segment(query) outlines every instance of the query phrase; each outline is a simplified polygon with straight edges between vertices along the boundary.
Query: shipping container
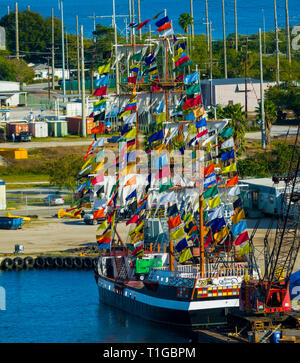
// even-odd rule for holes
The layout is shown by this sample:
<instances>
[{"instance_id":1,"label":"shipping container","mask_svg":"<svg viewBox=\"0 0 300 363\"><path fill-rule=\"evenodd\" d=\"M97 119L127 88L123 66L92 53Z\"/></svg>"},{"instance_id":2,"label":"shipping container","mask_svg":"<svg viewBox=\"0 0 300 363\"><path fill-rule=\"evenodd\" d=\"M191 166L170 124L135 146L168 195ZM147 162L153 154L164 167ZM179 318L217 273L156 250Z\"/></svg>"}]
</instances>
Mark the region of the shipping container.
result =
<instances>
[{"instance_id":1,"label":"shipping container","mask_svg":"<svg viewBox=\"0 0 300 363\"><path fill-rule=\"evenodd\" d=\"M77 135L81 135L82 131L82 117L67 117L66 119L68 123L68 130L69 134ZM86 131L87 135L89 135L93 133L91 131L94 126L95 126L94 122L94 118L88 117L86 119Z\"/></svg>"},{"instance_id":2,"label":"shipping container","mask_svg":"<svg viewBox=\"0 0 300 363\"><path fill-rule=\"evenodd\" d=\"M68 130L67 121L61 121L57 120L55 121L47 121L48 127L48 135L51 137L63 137L67 135L68 135Z\"/></svg>"},{"instance_id":3,"label":"shipping container","mask_svg":"<svg viewBox=\"0 0 300 363\"><path fill-rule=\"evenodd\" d=\"M30 132L32 136L41 138L48 137L48 126L47 122L42 122L38 121L40 122L33 122L29 123L29 132Z\"/></svg>"},{"instance_id":4,"label":"shipping container","mask_svg":"<svg viewBox=\"0 0 300 363\"><path fill-rule=\"evenodd\" d=\"M24 148L3 148L4 149L0 149L0 155L5 158L18 159L28 159L28 153L26 149Z\"/></svg>"},{"instance_id":5,"label":"shipping container","mask_svg":"<svg viewBox=\"0 0 300 363\"><path fill-rule=\"evenodd\" d=\"M15 137L19 135L21 131L22 132L29 132L29 126L27 122L14 122L12 123L7 123L6 128L6 136L8 139L12 139L12 138L13 133Z\"/></svg>"},{"instance_id":6,"label":"shipping container","mask_svg":"<svg viewBox=\"0 0 300 363\"><path fill-rule=\"evenodd\" d=\"M6 186L4 181L2 180L0 180L0 210L5 210L6 208Z\"/></svg>"}]
</instances>

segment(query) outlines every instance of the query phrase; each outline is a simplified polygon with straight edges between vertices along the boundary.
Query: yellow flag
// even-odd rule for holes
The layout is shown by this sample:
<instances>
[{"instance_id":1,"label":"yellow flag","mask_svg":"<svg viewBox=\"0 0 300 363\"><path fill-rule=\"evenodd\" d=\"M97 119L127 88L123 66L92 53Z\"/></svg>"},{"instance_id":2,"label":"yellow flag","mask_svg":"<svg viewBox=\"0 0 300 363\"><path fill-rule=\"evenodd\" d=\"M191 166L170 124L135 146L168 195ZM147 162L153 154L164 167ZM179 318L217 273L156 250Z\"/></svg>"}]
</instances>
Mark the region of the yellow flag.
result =
<instances>
[{"instance_id":1,"label":"yellow flag","mask_svg":"<svg viewBox=\"0 0 300 363\"><path fill-rule=\"evenodd\" d=\"M158 152L162 152L161 151L166 149L166 147L164 143L162 143L162 144L156 147L155 150L157 150Z\"/></svg>"},{"instance_id":2,"label":"yellow flag","mask_svg":"<svg viewBox=\"0 0 300 363\"><path fill-rule=\"evenodd\" d=\"M181 263L190 259L193 257L191 252L189 248L185 249L180 255L180 257L178 263Z\"/></svg>"},{"instance_id":3,"label":"yellow flag","mask_svg":"<svg viewBox=\"0 0 300 363\"><path fill-rule=\"evenodd\" d=\"M109 73L110 69L110 63L107 64L102 66L101 65L98 69L99 75L103 74L104 73Z\"/></svg>"},{"instance_id":4,"label":"yellow flag","mask_svg":"<svg viewBox=\"0 0 300 363\"><path fill-rule=\"evenodd\" d=\"M180 227L179 229L172 233L170 233L170 238L173 240L180 239L178 238L182 238L186 235L185 234L183 227Z\"/></svg>"},{"instance_id":5,"label":"yellow flag","mask_svg":"<svg viewBox=\"0 0 300 363\"><path fill-rule=\"evenodd\" d=\"M241 248L240 248L239 252L238 252L240 256L244 255L251 252L252 251L252 247L251 247L249 242L247 242L246 245Z\"/></svg>"},{"instance_id":6,"label":"yellow flag","mask_svg":"<svg viewBox=\"0 0 300 363\"><path fill-rule=\"evenodd\" d=\"M103 168L104 162L103 160L102 163L101 161L93 171L93 173L97 172L97 171L101 170L102 166Z\"/></svg>"},{"instance_id":7,"label":"yellow flag","mask_svg":"<svg viewBox=\"0 0 300 363\"><path fill-rule=\"evenodd\" d=\"M210 230L210 227L204 226L203 227L203 233L205 237L209 232Z\"/></svg>"},{"instance_id":8,"label":"yellow flag","mask_svg":"<svg viewBox=\"0 0 300 363\"><path fill-rule=\"evenodd\" d=\"M144 221L136 227L130 232L129 233L130 235L135 233L139 232L144 225Z\"/></svg>"},{"instance_id":9,"label":"yellow flag","mask_svg":"<svg viewBox=\"0 0 300 363\"><path fill-rule=\"evenodd\" d=\"M172 58L173 62L175 62L181 58L181 54L185 51L180 47L177 52L177 55L173 57Z\"/></svg>"},{"instance_id":10,"label":"yellow flag","mask_svg":"<svg viewBox=\"0 0 300 363\"><path fill-rule=\"evenodd\" d=\"M236 163L234 163L230 165L224 168L223 168L221 172L224 173L234 172L237 171Z\"/></svg>"},{"instance_id":11,"label":"yellow flag","mask_svg":"<svg viewBox=\"0 0 300 363\"><path fill-rule=\"evenodd\" d=\"M229 234L229 231L226 225L222 230L214 234L214 238L215 242L219 243L224 238Z\"/></svg>"},{"instance_id":12,"label":"yellow flag","mask_svg":"<svg viewBox=\"0 0 300 363\"><path fill-rule=\"evenodd\" d=\"M132 138L136 136L136 128L134 128L122 136L126 137L126 139L128 138Z\"/></svg>"},{"instance_id":13,"label":"yellow flag","mask_svg":"<svg viewBox=\"0 0 300 363\"><path fill-rule=\"evenodd\" d=\"M85 167L87 167L92 161L92 159L91 158L87 160L81 168L81 170L85 169Z\"/></svg>"},{"instance_id":14,"label":"yellow flag","mask_svg":"<svg viewBox=\"0 0 300 363\"><path fill-rule=\"evenodd\" d=\"M156 123L157 122L159 124L165 121L166 119L166 114L167 113L164 112L160 113L157 117Z\"/></svg>"},{"instance_id":15,"label":"yellow flag","mask_svg":"<svg viewBox=\"0 0 300 363\"><path fill-rule=\"evenodd\" d=\"M204 115L204 107L202 106L200 107L198 107L192 110L195 118L197 119Z\"/></svg>"},{"instance_id":16,"label":"yellow flag","mask_svg":"<svg viewBox=\"0 0 300 363\"><path fill-rule=\"evenodd\" d=\"M106 220L98 226L97 231L102 230L104 230L108 228L107 220Z\"/></svg>"},{"instance_id":17,"label":"yellow flag","mask_svg":"<svg viewBox=\"0 0 300 363\"><path fill-rule=\"evenodd\" d=\"M244 209L241 209L239 212L231 217L232 221L233 224L237 224L240 220L244 219L245 217Z\"/></svg>"},{"instance_id":18,"label":"yellow flag","mask_svg":"<svg viewBox=\"0 0 300 363\"><path fill-rule=\"evenodd\" d=\"M122 118L123 117L131 114L131 110L126 110L128 111L124 111L121 115L120 113L119 118Z\"/></svg>"},{"instance_id":19,"label":"yellow flag","mask_svg":"<svg viewBox=\"0 0 300 363\"><path fill-rule=\"evenodd\" d=\"M214 208L220 205L221 203L221 201L219 195L218 196L210 200L207 200L207 202L209 206L210 209Z\"/></svg>"}]
</instances>

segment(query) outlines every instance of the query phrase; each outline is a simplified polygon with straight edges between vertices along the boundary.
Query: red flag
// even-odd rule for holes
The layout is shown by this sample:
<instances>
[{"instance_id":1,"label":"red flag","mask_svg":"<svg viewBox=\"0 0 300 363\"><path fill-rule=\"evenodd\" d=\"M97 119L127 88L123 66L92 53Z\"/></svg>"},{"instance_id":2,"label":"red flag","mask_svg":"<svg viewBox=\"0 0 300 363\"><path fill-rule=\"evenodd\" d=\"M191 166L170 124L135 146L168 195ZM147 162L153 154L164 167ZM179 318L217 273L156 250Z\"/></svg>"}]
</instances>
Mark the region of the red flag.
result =
<instances>
[{"instance_id":1,"label":"red flag","mask_svg":"<svg viewBox=\"0 0 300 363\"><path fill-rule=\"evenodd\" d=\"M94 143L95 141L94 139L93 141L89 148L87 153L83 159L84 159L84 162L90 154L91 151Z\"/></svg>"},{"instance_id":2,"label":"red flag","mask_svg":"<svg viewBox=\"0 0 300 363\"><path fill-rule=\"evenodd\" d=\"M233 177L233 178L228 181L227 182L225 186L225 187L229 187L234 186L239 182L238 173L237 175Z\"/></svg>"},{"instance_id":3,"label":"red flag","mask_svg":"<svg viewBox=\"0 0 300 363\"><path fill-rule=\"evenodd\" d=\"M169 228L170 230L178 226L182 223L180 216L181 215L178 215L173 218L170 218L167 222L169 226Z\"/></svg>"},{"instance_id":4,"label":"red flag","mask_svg":"<svg viewBox=\"0 0 300 363\"><path fill-rule=\"evenodd\" d=\"M195 98L191 98L186 100L183 105L183 110L185 110L196 106L200 104L202 104L202 95L200 95Z\"/></svg>"},{"instance_id":5,"label":"red flag","mask_svg":"<svg viewBox=\"0 0 300 363\"><path fill-rule=\"evenodd\" d=\"M172 27L170 22L168 22L164 24L156 30L158 31L159 32L160 32L164 30L170 29Z\"/></svg>"},{"instance_id":6,"label":"red flag","mask_svg":"<svg viewBox=\"0 0 300 363\"><path fill-rule=\"evenodd\" d=\"M204 176L206 176L212 173L212 171L213 173L215 169L214 168L214 164L211 164L204 168Z\"/></svg>"},{"instance_id":7,"label":"red flag","mask_svg":"<svg viewBox=\"0 0 300 363\"><path fill-rule=\"evenodd\" d=\"M234 245L237 246L244 242L248 241L249 239L248 233L246 230L244 233L240 234L238 238L234 241Z\"/></svg>"},{"instance_id":8,"label":"red flag","mask_svg":"<svg viewBox=\"0 0 300 363\"><path fill-rule=\"evenodd\" d=\"M131 219L126 222L126 225L130 224L135 223L138 221L139 217L138 215L134 215Z\"/></svg>"},{"instance_id":9,"label":"red flag","mask_svg":"<svg viewBox=\"0 0 300 363\"><path fill-rule=\"evenodd\" d=\"M127 82L128 80L128 83L136 84L137 78L137 76L133 76L135 77L128 77Z\"/></svg>"},{"instance_id":10,"label":"red flag","mask_svg":"<svg viewBox=\"0 0 300 363\"><path fill-rule=\"evenodd\" d=\"M137 28L135 29L138 30L139 30L151 20L149 19L147 19L147 20L139 24Z\"/></svg>"},{"instance_id":11,"label":"red flag","mask_svg":"<svg viewBox=\"0 0 300 363\"><path fill-rule=\"evenodd\" d=\"M182 57L175 62L175 65L176 67L187 62L188 60L189 62L189 58L188 56L184 56Z\"/></svg>"},{"instance_id":12,"label":"red flag","mask_svg":"<svg viewBox=\"0 0 300 363\"><path fill-rule=\"evenodd\" d=\"M94 96L103 96L107 94L107 86L103 86L103 87L96 89L96 90L93 95Z\"/></svg>"},{"instance_id":13,"label":"red flag","mask_svg":"<svg viewBox=\"0 0 300 363\"><path fill-rule=\"evenodd\" d=\"M208 247L210 244L211 243L213 242L212 233L210 232L207 237L205 242L204 247Z\"/></svg>"},{"instance_id":14,"label":"red flag","mask_svg":"<svg viewBox=\"0 0 300 363\"><path fill-rule=\"evenodd\" d=\"M94 219L103 218L107 217L105 216L104 211L106 209L100 209L95 212L93 214Z\"/></svg>"},{"instance_id":15,"label":"red flag","mask_svg":"<svg viewBox=\"0 0 300 363\"><path fill-rule=\"evenodd\" d=\"M166 166L165 168L160 171L159 172L155 177L155 179L160 179L166 177L170 175L170 170L169 166Z\"/></svg>"},{"instance_id":16,"label":"red flag","mask_svg":"<svg viewBox=\"0 0 300 363\"><path fill-rule=\"evenodd\" d=\"M104 173L102 173L98 175L91 180L92 185L95 185L96 184L104 181Z\"/></svg>"}]
</instances>

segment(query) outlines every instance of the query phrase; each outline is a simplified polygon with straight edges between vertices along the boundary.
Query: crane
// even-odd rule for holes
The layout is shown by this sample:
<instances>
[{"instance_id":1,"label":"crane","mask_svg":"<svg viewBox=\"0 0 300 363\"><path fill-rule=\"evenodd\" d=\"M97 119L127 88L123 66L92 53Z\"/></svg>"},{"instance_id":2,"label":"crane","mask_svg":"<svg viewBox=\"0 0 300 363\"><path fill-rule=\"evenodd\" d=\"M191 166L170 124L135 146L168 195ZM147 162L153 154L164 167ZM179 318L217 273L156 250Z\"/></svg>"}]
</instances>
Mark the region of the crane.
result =
<instances>
[{"instance_id":1,"label":"crane","mask_svg":"<svg viewBox=\"0 0 300 363\"><path fill-rule=\"evenodd\" d=\"M289 291L289 280L294 268L300 245L300 143L300 125L299 123L295 143L293 147L287 175L279 177L273 177L273 182L276 184L283 180L285 185L281 205L281 212L278 221L272 250L268 242L270 230L269 228L264 242L265 246L265 268L264 275L260 276L258 280L251 279L251 276L245 280L241 287L240 300L240 309L247 312L278 313L282 313L291 310Z\"/></svg>"}]
</instances>

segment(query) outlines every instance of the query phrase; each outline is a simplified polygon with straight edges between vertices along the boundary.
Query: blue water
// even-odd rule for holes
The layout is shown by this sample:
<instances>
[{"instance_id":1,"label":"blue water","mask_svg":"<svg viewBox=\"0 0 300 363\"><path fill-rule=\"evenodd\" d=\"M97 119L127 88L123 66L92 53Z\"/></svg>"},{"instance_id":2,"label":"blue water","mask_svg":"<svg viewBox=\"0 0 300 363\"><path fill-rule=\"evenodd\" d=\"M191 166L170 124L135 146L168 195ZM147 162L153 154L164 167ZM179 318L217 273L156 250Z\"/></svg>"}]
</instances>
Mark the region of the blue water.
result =
<instances>
[{"instance_id":1,"label":"blue water","mask_svg":"<svg viewBox=\"0 0 300 363\"><path fill-rule=\"evenodd\" d=\"M86 37L91 37L93 29L93 19L87 16L106 16L112 14L112 0L63 0L64 16L64 21L67 31L74 34L76 30L76 15L78 15L80 24L84 26L84 32ZM240 34L251 34L258 33L259 27L264 28L263 23L263 14L265 18L265 26L266 30L274 29L274 0L237 0L238 30ZM190 12L190 0L181 1L175 0L141 0L141 20L151 19L157 13L167 8L168 17L173 20L173 25L176 31L182 31L178 24L178 17L184 12ZM46 1L34 0L18 0L19 10L25 10L29 5L31 10L41 13L44 17L51 16L51 10L53 7L55 16L60 17L59 0L50 0ZM213 38L218 39L222 38L222 0L208 0L209 21L212 21ZM205 0L194 0L195 33L206 33L205 16ZM233 33L235 28L234 21L234 0L225 0L226 30L226 34ZM300 0L288 0L289 5L290 25L293 26L300 23ZM278 27L285 27L285 0L277 0L277 5ZM115 0L116 6L116 15L124 15L128 14L128 0ZM4 0L0 0L0 16L7 14L7 5L13 12L15 1ZM117 23L119 31L125 35L124 30L125 27L124 18L117 18ZM111 25L111 18L97 18L96 23L100 22L104 25ZM156 29L153 19L151 20L152 30ZM135 12L137 15L137 0L135 0Z\"/></svg>"},{"instance_id":2,"label":"blue water","mask_svg":"<svg viewBox=\"0 0 300 363\"><path fill-rule=\"evenodd\" d=\"M31 343L125 343L179 343L188 341L188 336L180 330L152 323L123 312L99 302L97 288L92 271L36 270L29 271L0 271L0 287L5 288L6 300L6 310L0 310L0 343L22 342ZM3 300L0 305L3 309Z\"/></svg>"}]
</instances>

